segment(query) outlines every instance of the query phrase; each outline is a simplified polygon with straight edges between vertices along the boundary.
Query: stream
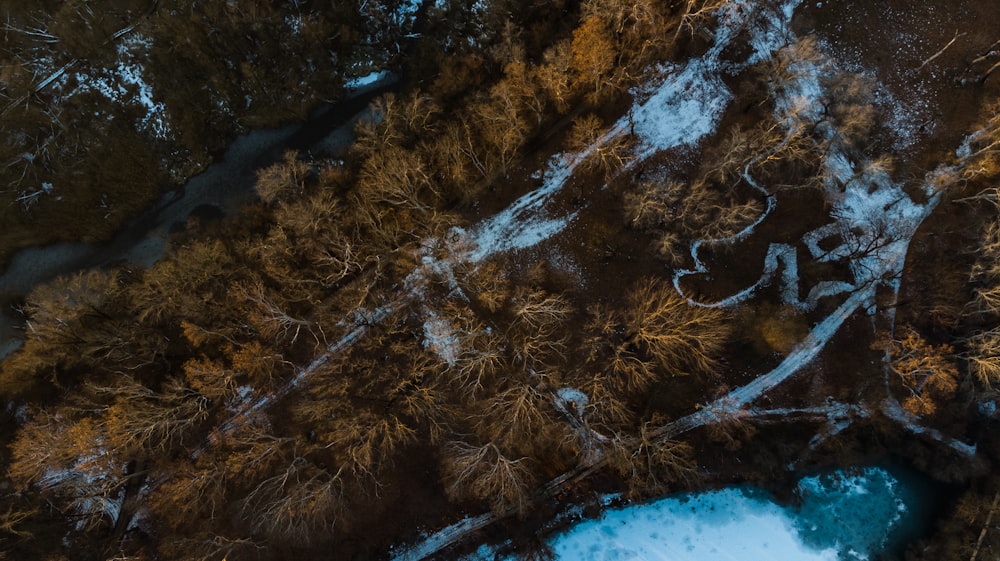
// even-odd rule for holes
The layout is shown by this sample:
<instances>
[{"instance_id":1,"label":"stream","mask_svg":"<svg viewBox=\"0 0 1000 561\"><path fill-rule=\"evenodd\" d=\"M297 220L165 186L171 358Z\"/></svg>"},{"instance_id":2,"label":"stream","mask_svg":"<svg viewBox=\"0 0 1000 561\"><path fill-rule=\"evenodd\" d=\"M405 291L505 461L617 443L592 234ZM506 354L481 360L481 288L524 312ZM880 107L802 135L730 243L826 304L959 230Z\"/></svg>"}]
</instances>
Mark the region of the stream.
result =
<instances>
[{"instance_id":1,"label":"stream","mask_svg":"<svg viewBox=\"0 0 1000 561\"><path fill-rule=\"evenodd\" d=\"M133 219L109 241L95 244L68 242L22 250L14 256L0 278L0 297L6 303L23 299L37 285L69 273L124 262L150 267L165 255L171 233L193 216L208 218L236 214L242 206L257 198L254 188L256 171L279 160L284 151L291 149L307 152L314 158L340 157L353 141L353 129L356 122L368 113L369 104L378 96L398 88L400 81L396 75L384 74L377 79L357 88L345 100L318 109L307 122L273 129L256 130L236 138L230 145L221 159L187 181L183 188L165 193L158 201ZM0 360L22 345L23 319L9 306L0 310Z\"/></svg>"}]
</instances>

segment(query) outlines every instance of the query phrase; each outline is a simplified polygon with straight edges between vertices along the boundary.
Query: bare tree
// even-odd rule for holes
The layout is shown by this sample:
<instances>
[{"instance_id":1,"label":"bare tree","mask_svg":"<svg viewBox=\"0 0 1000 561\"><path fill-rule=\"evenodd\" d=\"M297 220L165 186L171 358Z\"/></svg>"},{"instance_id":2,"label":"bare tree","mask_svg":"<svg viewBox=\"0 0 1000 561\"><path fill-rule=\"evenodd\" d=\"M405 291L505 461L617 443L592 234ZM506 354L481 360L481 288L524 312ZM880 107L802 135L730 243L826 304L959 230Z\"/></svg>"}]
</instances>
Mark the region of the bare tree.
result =
<instances>
[{"instance_id":1,"label":"bare tree","mask_svg":"<svg viewBox=\"0 0 1000 561\"><path fill-rule=\"evenodd\" d=\"M561 356L565 351L567 338L563 328L574 311L573 306L565 296L549 294L542 290L521 289L511 298L511 311L513 318L507 332L507 337L513 346L515 358L522 363L540 365L547 363L554 357Z\"/></svg>"},{"instance_id":2,"label":"bare tree","mask_svg":"<svg viewBox=\"0 0 1000 561\"><path fill-rule=\"evenodd\" d=\"M444 471L446 486L446 493L454 500L475 499L489 502L494 512L503 512L510 507L521 511L527 507L530 493L535 483L534 475L528 466L529 459L525 457L512 459L495 444L491 443L477 446L460 441L452 441L445 445Z\"/></svg>"},{"instance_id":3,"label":"bare tree","mask_svg":"<svg viewBox=\"0 0 1000 561\"><path fill-rule=\"evenodd\" d=\"M363 164L359 178L359 200L365 205L389 205L426 213L431 212L433 203L440 199L440 193L432 180L428 163L421 153L398 147L389 147L373 153Z\"/></svg>"},{"instance_id":4,"label":"bare tree","mask_svg":"<svg viewBox=\"0 0 1000 561\"><path fill-rule=\"evenodd\" d=\"M471 121L478 132L479 143L484 149L470 150L469 154L478 154L477 160L481 161L481 167L487 172L486 177L491 177L495 174L507 175L532 131L530 124L521 113L521 108L517 100L516 92L507 83L501 82L491 89L489 94L470 107Z\"/></svg>"},{"instance_id":5,"label":"bare tree","mask_svg":"<svg viewBox=\"0 0 1000 561\"><path fill-rule=\"evenodd\" d=\"M217 561L231 558L236 559L252 558L263 554L266 548L262 541L257 541L253 538L241 537L230 537L214 533L210 531L200 531L192 535L176 536L165 536L160 545L159 550L170 558L184 559L186 561Z\"/></svg>"},{"instance_id":6,"label":"bare tree","mask_svg":"<svg viewBox=\"0 0 1000 561\"><path fill-rule=\"evenodd\" d=\"M431 135L436 132L436 123L440 110L429 97L416 92L411 95L403 97L390 93L378 98L371 106L372 118L360 120L357 129L357 140L352 148L369 157L383 150L413 145L417 140Z\"/></svg>"},{"instance_id":7,"label":"bare tree","mask_svg":"<svg viewBox=\"0 0 1000 561\"><path fill-rule=\"evenodd\" d=\"M606 22L601 18L592 16L585 19L579 27L574 30L571 46L572 52L572 68L577 74L579 82L586 89L593 100L600 100L603 86L609 82L610 76L615 64L616 54L616 46Z\"/></svg>"},{"instance_id":8,"label":"bare tree","mask_svg":"<svg viewBox=\"0 0 1000 561\"><path fill-rule=\"evenodd\" d=\"M232 474L225 463L211 456L204 462L199 461L196 465L172 465L169 474L163 474L163 482L152 489L149 498L150 505L155 513L170 526L176 529L188 527L194 521L213 521L222 514L229 501L229 479Z\"/></svg>"},{"instance_id":9,"label":"bare tree","mask_svg":"<svg viewBox=\"0 0 1000 561\"><path fill-rule=\"evenodd\" d=\"M691 306L673 290L669 284L659 279L651 278L639 283L627 296L628 306L626 312L628 329L637 344L641 344L666 372L672 375L686 374L690 371L703 372L710 370L715 363L715 358L728 338L729 330L725 322L725 313L716 309Z\"/></svg>"},{"instance_id":10,"label":"bare tree","mask_svg":"<svg viewBox=\"0 0 1000 561\"><path fill-rule=\"evenodd\" d=\"M570 106L573 77L572 62L572 49L569 39L557 43L546 51L543 55L543 63L535 67L534 72L543 90L559 113L565 113Z\"/></svg>"},{"instance_id":11,"label":"bare tree","mask_svg":"<svg viewBox=\"0 0 1000 561\"><path fill-rule=\"evenodd\" d=\"M654 438L653 429L661 424L651 421L643 424L638 434L634 437L616 434L609 440L605 448L608 466L622 477L629 486L629 492L635 496L647 496L651 494L661 494L669 489L671 485L681 481L689 483L697 477L697 468L691 457L694 450L683 442Z\"/></svg>"},{"instance_id":12,"label":"bare tree","mask_svg":"<svg viewBox=\"0 0 1000 561\"><path fill-rule=\"evenodd\" d=\"M458 386L463 394L469 397L474 397L480 393L487 387L491 387L495 384L498 377L507 367L507 361L503 348L502 336L491 330L483 328L468 331L468 337L458 358L456 365L448 370L450 377Z\"/></svg>"},{"instance_id":13,"label":"bare tree","mask_svg":"<svg viewBox=\"0 0 1000 561\"><path fill-rule=\"evenodd\" d=\"M630 160L630 137L626 135L617 135L611 138L604 138L605 128L599 118L593 114L588 114L575 120L569 134L568 141L572 149L576 151L591 150L591 154L585 162L586 165L602 170L606 180L610 179L615 172L625 166Z\"/></svg>"},{"instance_id":14,"label":"bare tree","mask_svg":"<svg viewBox=\"0 0 1000 561\"><path fill-rule=\"evenodd\" d=\"M256 189L259 197L266 203L272 203L289 200L301 195L305 189L305 183L310 171L310 166L298 159L297 152L289 151L284 154L282 162L275 164L259 171L257 175Z\"/></svg>"},{"instance_id":15,"label":"bare tree","mask_svg":"<svg viewBox=\"0 0 1000 561\"><path fill-rule=\"evenodd\" d=\"M345 514L344 483L341 470L330 472L315 465L304 458L296 456L283 470L259 483L240 502L240 516L249 522L254 530L291 543L306 544L328 536L333 530L339 519Z\"/></svg>"},{"instance_id":16,"label":"bare tree","mask_svg":"<svg viewBox=\"0 0 1000 561\"><path fill-rule=\"evenodd\" d=\"M483 306L489 313L494 313L500 310L506 303L511 289L511 284L503 269L496 260L489 260L483 263L471 264L466 264L458 268L458 280L464 292L472 296L479 305Z\"/></svg>"},{"instance_id":17,"label":"bare tree","mask_svg":"<svg viewBox=\"0 0 1000 561\"><path fill-rule=\"evenodd\" d=\"M311 335L318 345L325 341L325 336L320 325L313 321L297 317L290 312L288 304L281 301L280 296L269 290L265 286L259 279L248 282L234 284L233 293L239 298L252 304L256 311L249 319L260 331L262 335L277 342L284 342L290 345L295 343L304 330Z\"/></svg>"},{"instance_id":18,"label":"bare tree","mask_svg":"<svg viewBox=\"0 0 1000 561\"><path fill-rule=\"evenodd\" d=\"M130 377L125 377L112 386L90 385L90 391L99 396L113 396L116 401L102 415L100 425L107 438L107 445L121 450L130 455L142 450L149 452L166 452L174 449L183 443L207 418L209 407L209 399L187 387L180 378L169 378L158 393L152 390Z\"/></svg>"},{"instance_id":19,"label":"bare tree","mask_svg":"<svg viewBox=\"0 0 1000 561\"><path fill-rule=\"evenodd\" d=\"M971 370L985 387L993 387L1000 382L1000 328L996 328L978 333L966 340L969 348L967 359Z\"/></svg>"},{"instance_id":20,"label":"bare tree","mask_svg":"<svg viewBox=\"0 0 1000 561\"><path fill-rule=\"evenodd\" d=\"M686 31L693 37L697 32L704 31L720 9L732 0L684 0L681 12L679 23L672 42L676 42L680 34Z\"/></svg>"},{"instance_id":21,"label":"bare tree","mask_svg":"<svg viewBox=\"0 0 1000 561\"><path fill-rule=\"evenodd\" d=\"M539 390L529 381L514 383L508 388L487 399L482 403L477 422L477 432L488 436L490 442L505 442L509 448L527 452L533 449L539 441L545 440L555 421L552 415L552 409L549 396Z\"/></svg>"},{"instance_id":22,"label":"bare tree","mask_svg":"<svg viewBox=\"0 0 1000 561\"><path fill-rule=\"evenodd\" d=\"M545 336L553 334L567 321L573 312L573 308L569 301L563 296L549 294L540 290L532 290L524 289L517 292L512 300L512 310L515 329L522 329Z\"/></svg>"}]
</instances>

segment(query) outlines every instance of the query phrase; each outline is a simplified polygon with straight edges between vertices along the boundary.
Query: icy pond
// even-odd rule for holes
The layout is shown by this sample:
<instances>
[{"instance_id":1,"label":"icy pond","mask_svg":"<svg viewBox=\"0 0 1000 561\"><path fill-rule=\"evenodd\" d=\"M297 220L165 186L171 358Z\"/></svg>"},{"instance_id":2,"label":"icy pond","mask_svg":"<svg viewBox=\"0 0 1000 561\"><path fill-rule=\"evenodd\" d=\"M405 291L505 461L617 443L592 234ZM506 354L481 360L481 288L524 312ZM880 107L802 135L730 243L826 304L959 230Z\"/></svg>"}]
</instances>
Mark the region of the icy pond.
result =
<instances>
[{"instance_id":1,"label":"icy pond","mask_svg":"<svg viewBox=\"0 0 1000 561\"><path fill-rule=\"evenodd\" d=\"M713 491L678 495L648 503L608 509L600 519L582 521L548 540L556 559L566 561L856 561L881 558L883 553L895 553L925 530L939 490L934 490L926 480L909 472L879 467L866 467L801 478L794 489L794 505L781 504L765 491L751 487L735 486ZM469 560L491 558L490 553L482 550Z\"/></svg>"}]
</instances>

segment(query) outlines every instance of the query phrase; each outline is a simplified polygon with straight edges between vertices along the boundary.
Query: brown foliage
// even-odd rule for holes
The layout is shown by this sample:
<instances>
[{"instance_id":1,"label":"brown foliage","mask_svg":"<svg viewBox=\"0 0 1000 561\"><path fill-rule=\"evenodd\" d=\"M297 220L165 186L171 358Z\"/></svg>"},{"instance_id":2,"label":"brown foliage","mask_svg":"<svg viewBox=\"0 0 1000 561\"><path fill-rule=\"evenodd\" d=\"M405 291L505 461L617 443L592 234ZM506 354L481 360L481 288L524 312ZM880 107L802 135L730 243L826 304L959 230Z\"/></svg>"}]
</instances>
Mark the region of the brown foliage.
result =
<instances>
[{"instance_id":1,"label":"brown foliage","mask_svg":"<svg viewBox=\"0 0 1000 561\"><path fill-rule=\"evenodd\" d=\"M728 338L729 330L725 322L725 313L718 309L693 306L679 296L670 284L660 279L649 278L635 286L627 295L626 323L632 338L670 375L680 375L692 372L708 372L715 364L715 358Z\"/></svg>"},{"instance_id":2,"label":"brown foliage","mask_svg":"<svg viewBox=\"0 0 1000 561\"><path fill-rule=\"evenodd\" d=\"M580 82L589 84L589 88L595 96L599 96L603 85L608 80L608 76L614 65L616 56L616 46L606 23L602 18L591 16L585 20L573 33L573 37L571 45L572 53L572 68L578 74Z\"/></svg>"},{"instance_id":3,"label":"brown foliage","mask_svg":"<svg viewBox=\"0 0 1000 561\"><path fill-rule=\"evenodd\" d=\"M118 450L132 458L141 451L148 453L166 453L182 445L208 416L209 404L208 399L188 387L180 379L172 378L165 381L160 391L153 391L131 377L123 377L119 382L111 386L92 386L88 389L100 397L107 396L115 398L113 403L103 411L99 425L106 440L106 446Z\"/></svg>"},{"instance_id":4,"label":"brown foliage","mask_svg":"<svg viewBox=\"0 0 1000 561\"><path fill-rule=\"evenodd\" d=\"M472 499L489 502L494 512L501 513L510 507L522 512L528 505L529 495L535 483L534 475L528 465L529 459L525 457L513 459L496 445L492 443L476 446L458 440L446 444L443 466L446 485L445 491L452 500L463 500Z\"/></svg>"},{"instance_id":5,"label":"brown foliage","mask_svg":"<svg viewBox=\"0 0 1000 561\"><path fill-rule=\"evenodd\" d=\"M734 235L758 218L764 209L764 203L756 198L741 200L732 192L724 193L703 178L685 183L674 182L644 181L634 190L626 193L624 202L625 218L631 226L653 234L654 239L651 245L654 252L670 263L677 263L686 253L684 240L700 238L722 238Z\"/></svg>"},{"instance_id":6,"label":"brown foliage","mask_svg":"<svg viewBox=\"0 0 1000 561\"><path fill-rule=\"evenodd\" d=\"M115 451L107 448L100 427L90 418L71 419L61 413L36 410L31 421L19 429L17 436L11 445L12 460L9 466L9 475L18 489L23 491L32 486L42 491L47 497L54 498L67 509L78 514L82 525L89 529L107 522L110 512L105 506L118 495L122 484L121 475L125 462Z\"/></svg>"},{"instance_id":7,"label":"brown foliage","mask_svg":"<svg viewBox=\"0 0 1000 561\"><path fill-rule=\"evenodd\" d=\"M284 469L262 481L241 501L240 516L246 520L256 532L261 532L281 541L298 544L306 544L328 537L341 517L345 515L344 484L340 471L330 472L301 457L295 457Z\"/></svg>"},{"instance_id":8,"label":"brown foliage","mask_svg":"<svg viewBox=\"0 0 1000 561\"><path fill-rule=\"evenodd\" d=\"M221 515L229 500L227 486L230 474L224 462L218 461L214 457L210 457L207 462L199 462L195 465L180 464L171 466L170 473L163 475L163 482L152 490L149 499L150 505L159 518L176 530L188 531L194 521L213 521Z\"/></svg>"},{"instance_id":9,"label":"brown foliage","mask_svg":"<svg viewBox=\"0 0 1000 561\"><path fill-rule=\"evenodd\" d=\"M132 305L138 312L140 322L156 325L178 325L182 319L201 325L211 325L217 322L220 314L228 312L226 294L229 280L236 275L234 255L220 239L196 243L177 249L150 269L144 272L142 280L130 290Z\"/></svg>"},{"instance_id":10,"label":"brown foliage","mask_svg":"<svg viewBox=\"0 0 1000 561\"><path fill-rule=\"evenodd\" d=\"M903 325L897 331L899 339L893 342L891 369L897 374L908 394L902 401L902 406L911 413L922 416L932 415L942 406L947 405L955 396L959 383L959 371L950 358L954 351L949 345L933 345L924 340L914 329Z\"/></svg>"},{"instance_id":11,"label":"brown foliage","mask_svg":"<svg viewBox=\"0 0 1000 561\"><path fill-rule=\"evenodd\" d=\"M300 335L308 333L318 346L326 340L321 325L295 312L294 303L285 300L279 290L271 289L258 280L249 282L233 284L232 293L235 298L249 303L248 320L263 337L273 341L277 345L291 346L295 344Z\"/></svg>"},{"instance_id":12,"label":"brown foliage","mask_svg":"<svg viewBox=\"0 0 1000 561\"><path fill-rule=\"evenodd\" d=\"M371 106L371 118L360 120L357 129L357 137L353 149L369 157L391 148L411 147L419 140L432 136L436 131L436 122L441 111L432 100L418 91L408 96L402 97L390 93L377 99Z\"/></svg>"},{"instance_id":13,"label":"brown foliage","mask_svg":"<svg viewBox=\"0 0 1000 561\"><path fill-rule=\"evenodd\" d=\"M628 485L630 494L637 497L661 494L669 490L671 485L680 482L690 483L697 475L697 467L691 458L693 451L689 444L677 441L661 441L652 437L658 423L653 420L643 424L636 438L615 433L606 447L606 455L609 467L625 480Z\"/></svg>"},{"instance_id":14,"label":"brown foliage","mask_svg":"<svg viewBox=\"0 0 1000 561\"><path fill-rule=\"evenodd\" d=\"M305 183L310 171L310 166L298 159L297 153L293 151L286 151L282 161L259 171L257 175L256 189L259 197L266 203L270 204L295 198L302 195L305 189Z\"/></svg>"}]
</instances>

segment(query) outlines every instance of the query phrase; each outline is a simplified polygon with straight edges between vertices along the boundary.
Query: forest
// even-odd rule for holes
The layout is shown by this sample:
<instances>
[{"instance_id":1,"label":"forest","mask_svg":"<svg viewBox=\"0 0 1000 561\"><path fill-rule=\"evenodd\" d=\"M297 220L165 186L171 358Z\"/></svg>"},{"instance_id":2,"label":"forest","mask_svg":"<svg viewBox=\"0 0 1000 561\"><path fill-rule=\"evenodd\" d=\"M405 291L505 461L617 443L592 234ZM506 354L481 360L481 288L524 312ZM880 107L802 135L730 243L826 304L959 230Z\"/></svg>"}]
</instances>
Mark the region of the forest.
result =
<instances>
[{"instance_id":1,"label":"forest","mask_svg":"<svg viewBox=\"0 0 1000 561\"><path fill-rule=\"evenodd\" d=\"M237 134L309 120L321 106L350 99L352 81L385 70L399 77L358 119L350 147L336 159L290 148L255 171L254 201L230 216L192 217L171 232L168 253L149 268L120 260L53 278L23 297L0 293L0 302L20 318L20 344L0 367L0 559L83 560L391 559L416 543L421 558L452 559L485 543L504 544L517 559L546 559L547 522L574 505L595 512L608 493L636 501L741 481L768 487L824 467L887 461L900 462L956 490L928 533L906 551L906 560L997 558L1000 553L1000 482L994 466L1000 459L1000 71L1000 7L987 0L864 5L767 0L440 0L434 1L48 0L4 6L0 82L0 265L23 249L67 241L105 242L148 206L218 160ZM426 537L464 520L469 522L433 548Z\"/></svg>"}]
</instances>

